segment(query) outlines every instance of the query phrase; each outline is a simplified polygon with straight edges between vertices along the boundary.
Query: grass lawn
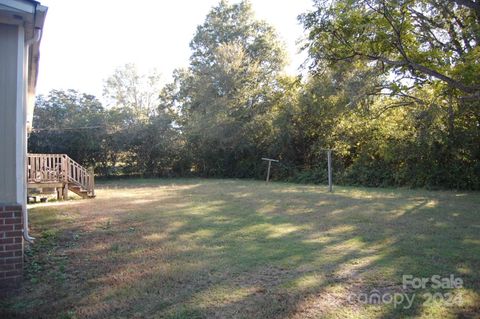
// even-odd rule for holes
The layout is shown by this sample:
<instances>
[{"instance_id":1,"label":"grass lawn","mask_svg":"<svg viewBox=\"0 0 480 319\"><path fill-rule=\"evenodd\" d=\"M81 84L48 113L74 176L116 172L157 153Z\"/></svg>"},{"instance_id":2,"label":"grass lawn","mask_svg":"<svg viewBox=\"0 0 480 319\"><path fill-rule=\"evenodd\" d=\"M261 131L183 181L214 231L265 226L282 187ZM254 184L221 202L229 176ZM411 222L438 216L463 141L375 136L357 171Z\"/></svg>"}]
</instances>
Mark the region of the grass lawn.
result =
<instances>
[{"instance_id":1,"label":"grass lawn","mask_svg":"<svg viewBox=\"0 0 480 319\"><path fill-rule=\"evenodd\" d=\"M27 249L25 284L17 294L0 302L0 318L407 318L480 318L480 193L338 187L333 194L328 193L326 187L254 181L189 179L139 180L105 182L98 184L97 199L39 204L31 206L31 228L37 243ZM451 274L464 280L461 289L434 289L430 283L424 288L402 287L402 274L428 278L435 274L445 278ZM402 304L366 302L360 297L374 294L385 296L407 296L414 301L408 310L406 301ZM427 293L438 293L432 299Z\"/></svg>"}]
</instances>

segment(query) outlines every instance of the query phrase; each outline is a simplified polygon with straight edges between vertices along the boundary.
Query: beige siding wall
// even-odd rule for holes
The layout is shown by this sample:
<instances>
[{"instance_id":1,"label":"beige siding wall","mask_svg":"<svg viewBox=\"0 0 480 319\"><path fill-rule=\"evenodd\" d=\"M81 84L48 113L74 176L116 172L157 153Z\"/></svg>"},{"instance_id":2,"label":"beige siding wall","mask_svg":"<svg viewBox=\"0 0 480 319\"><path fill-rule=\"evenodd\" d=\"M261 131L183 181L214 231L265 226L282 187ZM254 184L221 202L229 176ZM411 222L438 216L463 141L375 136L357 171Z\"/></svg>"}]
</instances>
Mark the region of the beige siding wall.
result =
<instances>
[{"instance_id":1,"label":"beige siding wall","mask_svg":"<svg viewBox=\"0 0 480 319\"><path fill-rule=\"evenodd\" d=\"M19 115L17 105L19 101L19 97L17 93L21 93L22 88L18 89L19 81L19 76L18 72L19 66L19 26L0 24L0 203L18 203L18 199L21 194L18 194L19 186L23 185L23 180L18 180L20 167L22 160L18 161L18 157L23 150L19 150L23 143L19 139L16 133L18 132Z\"/></svg>"}]
</instances>

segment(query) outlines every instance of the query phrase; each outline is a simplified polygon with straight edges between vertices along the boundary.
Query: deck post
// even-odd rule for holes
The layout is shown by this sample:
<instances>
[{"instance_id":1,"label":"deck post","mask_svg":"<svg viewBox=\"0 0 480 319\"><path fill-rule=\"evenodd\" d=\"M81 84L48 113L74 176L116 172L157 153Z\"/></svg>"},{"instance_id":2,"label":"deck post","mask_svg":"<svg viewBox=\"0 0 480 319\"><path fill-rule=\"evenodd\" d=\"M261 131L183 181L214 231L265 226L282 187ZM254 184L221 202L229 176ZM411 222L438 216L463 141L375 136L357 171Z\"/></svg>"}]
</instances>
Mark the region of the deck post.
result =
<instances>
[{"instance_id":1,"label":"deck post","mask_svg":"<svg viewBox=\"0 0 480 319\"><path fill-rule=\"evenodd\" d=\"M94 171L94 167L90 166L88 170L89 183L88 183L89 188L88 191L90 191L92 196L95 196L94 188L94 178L95 174Z\"/></svg>"},{"instance_id":2,"label":"deck post","mask_svg":"<svg viewBox=\"0 0 480 319\"><path fill-rule=\"evenodd\" d=\"M67 159L67 157L64 153L62 156L63 160L62 171L64 178L64 182L67 183L68 183L68 176L70 171L69 162Z\"/></svg>"},{"instance_id":3,"label":"deck post","mask_svg":"<svg viewBox=\"0 0 480 319\"><path fill-rule=\"evenodd\" d=\"M68 200L69 193L67 192L69 192L68 187L68 183L65 183L64 185L62 194L63 200Z\"/></svg>"}]
</instances>

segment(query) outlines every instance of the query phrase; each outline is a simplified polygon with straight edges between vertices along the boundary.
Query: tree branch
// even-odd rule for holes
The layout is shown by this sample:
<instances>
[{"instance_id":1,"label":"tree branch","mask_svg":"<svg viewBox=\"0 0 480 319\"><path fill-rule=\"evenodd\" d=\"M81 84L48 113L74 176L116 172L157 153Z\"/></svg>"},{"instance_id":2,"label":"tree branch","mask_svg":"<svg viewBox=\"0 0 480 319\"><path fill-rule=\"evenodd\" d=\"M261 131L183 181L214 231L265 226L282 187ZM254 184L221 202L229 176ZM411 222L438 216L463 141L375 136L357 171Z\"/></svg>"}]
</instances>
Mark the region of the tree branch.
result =
<instances>
[{"instance_id":1,"label":"tree branch","mask_svg":"<svg viewBox=\"0 0 480 319\"><path fill-rule=\"evenodd\" d=\"M398 67L402 67L407 66L413 69L443 81L452 87L460 90L464 92L469 93L476 94L480 89L478 86L468 86L445 75L440 73L439 72L410 60L405 60L401 61L391 60L381 56L366 55L362 55L366 57L371 60L378 60L390 65Z\"/></svg>"},{"instance_id":2,"label":"tree branch","mask_svg":"<svg viewBox=\"0 0 480 319\"><path fill-rule=\"evenodd\" d=\"M453 0L457 5L461 6L465 6L475 11L479 19L480 19L480 2L469 0Z\"/></svg>"}]
</instances>

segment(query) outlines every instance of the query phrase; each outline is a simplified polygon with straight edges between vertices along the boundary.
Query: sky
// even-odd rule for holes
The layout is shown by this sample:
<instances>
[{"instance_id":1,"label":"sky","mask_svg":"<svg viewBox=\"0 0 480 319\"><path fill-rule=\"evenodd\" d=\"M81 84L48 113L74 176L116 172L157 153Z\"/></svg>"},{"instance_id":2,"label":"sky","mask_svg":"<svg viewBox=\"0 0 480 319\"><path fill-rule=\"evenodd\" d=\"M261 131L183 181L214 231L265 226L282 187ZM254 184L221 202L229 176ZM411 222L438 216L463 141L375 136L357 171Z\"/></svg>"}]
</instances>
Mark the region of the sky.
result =
<instances>
[{"instance_id":1,"label":"sky","mask_svg":"<svg viewBox=\"0 0 480 319\"><path fill-rule=\"evenodd\" d=\"M219 0L137 0L133 1L115 0L41 0L42 4L49 7L42 35L40 69L37 85L37 94L46 94L53 89L75 89L101 98L104 80L113 73L115 69L128 63L135 63L142 73L155 69L160 72L165 83L171 79L172 72L175 68L188 66L190 51L189 44L195 33L197 26L203 23L206 16L212 7L218 4ZM297 19L298 15L312 9L313 0L250 0L257 18L264 20L274 27L285 45L291 61L286 71L294 75L306 57L306 53L299 53L298 41L302 39L304 32ZM239 1L229 0L233 3Z\"/></svg>"}]
</instances>

